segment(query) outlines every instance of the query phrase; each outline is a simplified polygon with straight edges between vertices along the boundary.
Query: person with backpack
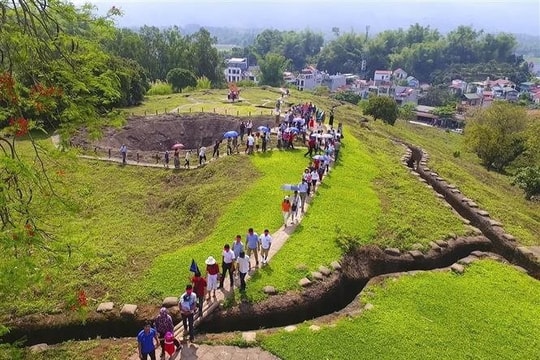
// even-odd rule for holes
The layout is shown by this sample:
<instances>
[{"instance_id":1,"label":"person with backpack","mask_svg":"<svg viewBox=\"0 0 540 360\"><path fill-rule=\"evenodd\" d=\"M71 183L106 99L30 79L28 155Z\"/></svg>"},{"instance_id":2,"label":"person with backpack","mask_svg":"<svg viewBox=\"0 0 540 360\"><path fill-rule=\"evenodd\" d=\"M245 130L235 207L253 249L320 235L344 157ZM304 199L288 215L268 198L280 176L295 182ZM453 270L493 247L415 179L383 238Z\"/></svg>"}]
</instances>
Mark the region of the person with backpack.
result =
<instances>
[{"instance_id":1,"label":"person with backpack","mask_svg":"<svg viewBox=\"0 0 540 360\"><path fill-rule=\"evenodd\" d=\"M179 305L181 315L184 329L184 335L189 333L189 341L193 343L194 337L194 326L193 328L194 320L194 316L197 306L197 297L193 290L193 286L190 284L186 286L186 291L180 296Z\"/></svg>"}]
</instances>

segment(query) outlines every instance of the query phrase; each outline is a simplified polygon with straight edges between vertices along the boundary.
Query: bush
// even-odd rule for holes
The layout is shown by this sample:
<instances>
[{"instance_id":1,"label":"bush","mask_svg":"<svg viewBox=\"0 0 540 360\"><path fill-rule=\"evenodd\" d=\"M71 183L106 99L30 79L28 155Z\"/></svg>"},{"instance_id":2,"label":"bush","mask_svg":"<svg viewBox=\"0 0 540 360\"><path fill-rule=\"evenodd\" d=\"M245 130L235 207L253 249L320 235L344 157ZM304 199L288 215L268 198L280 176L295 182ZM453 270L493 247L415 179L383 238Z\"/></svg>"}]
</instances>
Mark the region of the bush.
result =
<instances>
[{"instance_id":1,"label":"bush","mask_svg":"<svg viewBox=\"0 0 540 360\"><path fill-rule=\"evenodd\" d=\"M244 80L237 82L237 86L241 88L256 87L257 84L254 82L250 80Z\"/></svg>"},{"instance_id":2,"label":"bush","mask_svg":"<svg viewBox=\"0 0 540 360\"><path fill-rule=\"evenodd\" d=\"M516 185L522 189L525 193L525 197L527 200L531 200L533 196L540 195L540 167L526 167L520 169L516 174L512 183L512 185Z\"/></svg>"},{"instance_id":3,"label":"bush","mask_svg":"<svg viewBox=\"0 0 540 360\"><path fill-rule=\"evenodd\" d=\"M198 77L196 83L196 89L199 90L206 90L211 89L212 85L211 81L205 76L201 76L203 77Z\"/></svg>"},{"instance_id":4,"label":"bush","mask_svg":"<svg viewBox=\"0 0 540 360\"><path fill-rule=\"evenodd\" d=\"M147 91L147 95L168 95L173 93L173 89L171 85L165 82L157 81L151 85L151 88Z\"/></svg>"},{"instance_id":5,"label":"bush","mask_svg":"<svg viewBox=\"0 0 540 360\"><path fill-rule=\"evenodd\" d=\"M338 92L334 97L336 100L343 101L356 105L362 100L362 96L351 91L344 91L342 92Z\"/></svg>"},{"instance_id":6,"label":"bush","mask_svg":"<svg viewBox=\"0 0 540 360\"><path fill-rule=\"evenodd\" d=\"M357 235L353 235L344 233L340 227L336 227L336 236L335 240L338 246L342 251L345 254L349 253L361 246L361 238Z\"/></svg>"}]
</instances>

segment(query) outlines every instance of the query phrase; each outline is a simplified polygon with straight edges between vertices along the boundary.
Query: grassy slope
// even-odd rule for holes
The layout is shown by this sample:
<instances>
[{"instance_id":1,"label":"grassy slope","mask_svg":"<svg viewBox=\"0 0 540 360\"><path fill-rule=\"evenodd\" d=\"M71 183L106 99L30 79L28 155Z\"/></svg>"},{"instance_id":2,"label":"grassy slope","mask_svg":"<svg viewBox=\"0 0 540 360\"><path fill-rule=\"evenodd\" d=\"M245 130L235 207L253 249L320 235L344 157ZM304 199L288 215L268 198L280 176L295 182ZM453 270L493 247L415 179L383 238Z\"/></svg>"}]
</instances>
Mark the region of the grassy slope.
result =
<instances>
[{"instance_id":1,"label":"grassy slope","mask_svg":"<svg viewBox=\"0 0 540 360\"><path fill-rule=\"evenodd\" d=\"M149 270L148 274L144 281L133 285L129 293L137 294L136 298L143 298L149 293L165 296L177 295L183 289L184 283L183 279L188 279L191 259L195 259L200 268L204 270L204 261L210 254L217 259L221 259L221 251L225 243L232 243L236 234L241 234L244 239L248 228L252 227L260 233L264 228L268 228L272 232L280 227L282 220L280 210L280 202L283 195L279 185L298 181L302 170L306 164L305 159L296 152L281 152L276 151L266 154L258 154L250 159L260 175L259 179L244 191L238 192L238 197L228 204L226 210L219 219L215 228L203 241L195 245L183 247L157 256ZM239 190L234 183L230 189Z\"/></svg>"},{"instance_id":2,"label":"grassy slope","mask_svg":"<svg viewBox=\"0 0 540 360\"><path fill-rule=\"evenodd\" d=\"M283 359L338 359L349 358L384 359L535 359L540 352L540 284L535 280L505 265L489 261L484 261L469 266L463 276L447 273L426 273L386 281L383 286L377 286L370 289L372 295L362 300L374 304L374 309L356 317L340 320L336 326L325 326L317 333L308 329L309 324L302 325L298 331L292 333L280 332L263 339L263 346Z\"/></svg>"},{"instance_id":3,"label":"grassy slope","mask_svg":"<svg viewBox=\"0 0 540 360\"><path fill-rule=\"evenodd\" d=\"M467 151L463 142L463 136L452 133L447 133L441 130L422 126L415 126L399 121L395 127L377 125L381 130L419 145L426 149L430 155L429 166L436 171L444 178L458 186L466 196L476 201L480 207L487 210L495 218L501 221L509 232L517 237L521 243L529 245L540 244L540 204L526 201L520 189L510 185L511 179L507 176L485 170L480 164L475 155ZM460 157L452 157L455 151L460 151Z\"/></svg>"}]
</instances>

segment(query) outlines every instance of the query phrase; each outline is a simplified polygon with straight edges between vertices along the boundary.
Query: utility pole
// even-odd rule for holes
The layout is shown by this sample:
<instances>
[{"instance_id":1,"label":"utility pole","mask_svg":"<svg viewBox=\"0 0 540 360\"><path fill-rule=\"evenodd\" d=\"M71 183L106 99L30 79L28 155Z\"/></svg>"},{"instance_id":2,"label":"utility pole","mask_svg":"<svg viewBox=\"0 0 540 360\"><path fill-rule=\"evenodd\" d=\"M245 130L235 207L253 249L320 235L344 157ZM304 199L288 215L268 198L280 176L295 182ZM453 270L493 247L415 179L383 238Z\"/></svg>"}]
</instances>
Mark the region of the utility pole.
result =
<instances>
[{"instance_id":1,"label":"utility pole","mask_svg":"<svg viewBox=\"0 0 540 360\"><path fill-rule=\"evenodd\" d=\"M367 42L369 34L370 25L366 25L365 38L365 42Z\"/></svg>"}]
</instances>

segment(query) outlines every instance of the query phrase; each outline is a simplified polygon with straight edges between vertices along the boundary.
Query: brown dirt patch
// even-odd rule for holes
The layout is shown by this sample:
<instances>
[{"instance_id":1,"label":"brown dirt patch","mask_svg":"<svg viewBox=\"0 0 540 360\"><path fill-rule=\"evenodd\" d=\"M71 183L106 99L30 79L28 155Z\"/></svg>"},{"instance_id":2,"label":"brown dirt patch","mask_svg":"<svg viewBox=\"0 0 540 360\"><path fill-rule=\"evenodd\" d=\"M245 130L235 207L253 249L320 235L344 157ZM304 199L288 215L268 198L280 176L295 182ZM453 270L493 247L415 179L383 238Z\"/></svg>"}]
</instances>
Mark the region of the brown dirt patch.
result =
<instances>
[{"instance_id":1,"label":"brown dirt patch","mask_svg":"<svg viewBox=\"0 0 540 360\"><path fill-rule=\"evenodd\" d=\"M196 149L202 146L212 146L217 139L222 139L225 132L231 130L239 131L240 122L251 120L255 131L260 126L273 126L274 120L273 116L266 116L238 117L225 115L206 113L180 114L171 113L154 116L131 116L128 120L126 125L121 128L106 128L101 139L93 141L84 130L72 138L72 144L89 150L96 150L100 152L106 152L110 149L116 153L122 144L126 144L130 152L138 152L142 155L146 153L151 154L171 149L172 145L179 142L185 145L186 149Z\"/></svg>"}]
</instances>

